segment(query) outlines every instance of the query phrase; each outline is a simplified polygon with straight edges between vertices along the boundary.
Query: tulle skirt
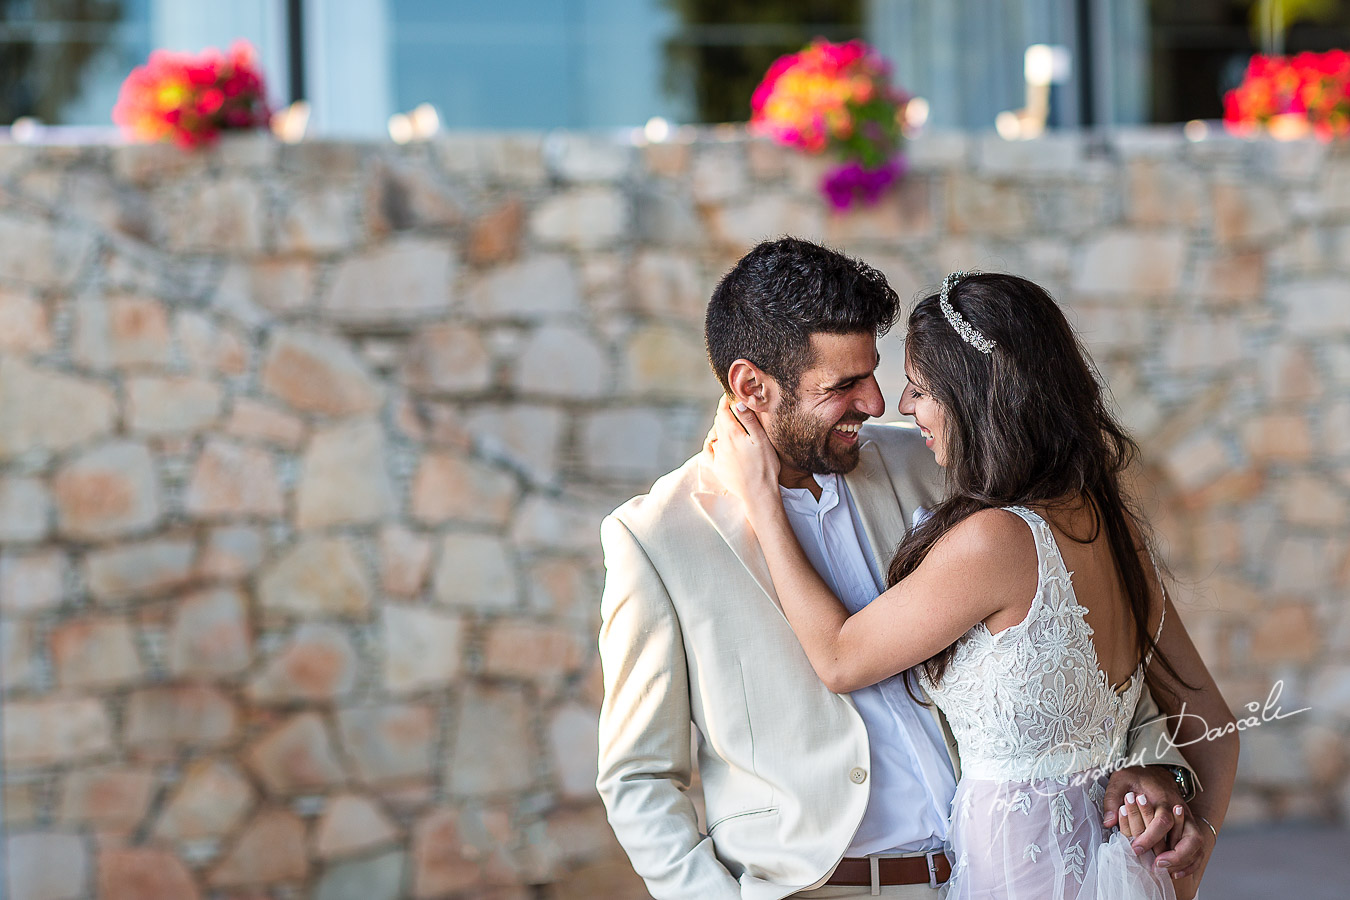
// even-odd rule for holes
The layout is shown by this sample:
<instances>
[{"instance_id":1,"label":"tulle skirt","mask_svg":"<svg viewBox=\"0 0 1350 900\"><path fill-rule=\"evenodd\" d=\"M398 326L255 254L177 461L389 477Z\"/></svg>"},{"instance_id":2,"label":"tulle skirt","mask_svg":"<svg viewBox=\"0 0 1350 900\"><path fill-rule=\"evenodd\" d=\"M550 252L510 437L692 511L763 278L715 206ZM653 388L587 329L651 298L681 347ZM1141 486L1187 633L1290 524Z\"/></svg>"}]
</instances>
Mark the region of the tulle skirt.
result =
<instances>
[{"instance_id":1,"label":"tulle skirt","mask_svg":"<svg viewBox=\"0 0 1350 900\"><path fill-rule=\"evenodd\" d=\"M1136 857L1127 838L1116 829L1103 829L1101 806L1106 778L1075 777L1016 782L962 779L953 800L950 842L955 867L943 894L944 900L1176 900L1169 875L1154 868L1152 851Z\"/></svg>"}]
</instances>

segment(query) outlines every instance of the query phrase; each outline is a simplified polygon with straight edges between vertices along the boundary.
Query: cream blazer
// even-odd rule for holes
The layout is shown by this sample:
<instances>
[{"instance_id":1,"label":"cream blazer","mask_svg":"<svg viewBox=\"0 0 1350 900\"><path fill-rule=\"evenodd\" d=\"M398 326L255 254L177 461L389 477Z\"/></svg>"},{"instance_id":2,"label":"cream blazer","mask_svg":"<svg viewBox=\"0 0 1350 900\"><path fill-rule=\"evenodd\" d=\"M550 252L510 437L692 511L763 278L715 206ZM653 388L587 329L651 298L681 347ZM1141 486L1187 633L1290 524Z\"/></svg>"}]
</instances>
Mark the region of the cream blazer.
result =
<instances>
[{"instance_id":1,"label":"cream blazer","mask_svg":"<svg viewBox=\"0 0 1350 900\"><path fill-rule=\"evenodd\" d=\"M599 641L605 689L600 719L598 788L616 835L656 900L774 900L823 883L834 870L862 819L870 791L868 736L851 698L833 693L819 681L782 612L762 553L736 499L724 493L703 453L657 481L648 494L631 499L603 521L601 534L607 571ZM941 492L941 473L916 428L906 425L867 425L861 430L860 464L845 477L877 562L887 565L917 506L935 507ZM692 771L691 746L696 748L709 827L702 833L688 792ZM1154 749L1163 726L1155 724L1139 729L1131 747ZM959 778L959 758L945 722L935 711ZM1135 721L1156 715L1156 706L1145 691ZM1164 762L1185 764L1174 749Z\"/></svg>"}]
</instances>

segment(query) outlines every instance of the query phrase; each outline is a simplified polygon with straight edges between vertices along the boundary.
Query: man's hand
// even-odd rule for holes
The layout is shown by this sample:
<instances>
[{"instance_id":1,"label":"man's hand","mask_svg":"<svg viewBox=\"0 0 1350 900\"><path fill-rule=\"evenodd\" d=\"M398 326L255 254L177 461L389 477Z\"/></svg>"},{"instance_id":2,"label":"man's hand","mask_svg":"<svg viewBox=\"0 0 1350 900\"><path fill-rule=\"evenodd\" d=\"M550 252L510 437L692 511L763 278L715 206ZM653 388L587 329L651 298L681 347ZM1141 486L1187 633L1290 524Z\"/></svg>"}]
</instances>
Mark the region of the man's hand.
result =
<instances>
[{"instance_id":1,"label":"man's hand","mask_svg":"<svg viewBox=\"0 0 1350 900\"><path fill-rule=\"evenodd\" d=\"M1209 829L1196 821L1182 800L1179 787L1170 772L1160 766L1136 766L1115 771L1108 783L1104 800L1104 827L1110 828L1119 824L1138 855L1153 848L1158 854L1154 865L1168 870L1175 879L1199 872L1213 847L1213 836ZM1120 808L1127 808L1127 821L1121 822Z\"/></svg>"}]
</instances>

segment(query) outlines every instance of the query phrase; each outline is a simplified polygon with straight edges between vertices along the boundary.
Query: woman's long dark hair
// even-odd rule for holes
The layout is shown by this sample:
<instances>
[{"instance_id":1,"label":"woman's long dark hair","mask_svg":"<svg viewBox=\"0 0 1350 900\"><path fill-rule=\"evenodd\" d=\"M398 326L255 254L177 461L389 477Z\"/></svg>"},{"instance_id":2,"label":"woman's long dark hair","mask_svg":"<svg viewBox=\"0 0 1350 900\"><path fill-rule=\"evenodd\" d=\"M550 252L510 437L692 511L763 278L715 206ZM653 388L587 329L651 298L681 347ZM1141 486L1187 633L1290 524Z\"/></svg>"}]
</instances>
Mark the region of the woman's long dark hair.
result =
<instances>
[{"instance_id":1,"label":"woman's long dark hair","mask_svg":"<svg viewBox=\"0 0 1350 900\"><path fill-rule=\"evenodd\" d=\"M1086 499L1095 517L1092 535L1076 539L1089 544L1104 530L1130 607L1136 645L1142 655L1147 647L1173 681L1184 683L1157 647L1149 628L1150 584L1140 556L1150 543L1149 529L1121 488L1121 475L1138 456L1138 446L1112 416L1089 358L1057 304L1043 288L1021 277L999 274L968 274L956 282L947 296L953 308L996 347L986 355L966 342L943 315L937 293L923 298L909 315L906 356L919 388L940 403L945 416L947 498L900 545L887 573L892 586L915 570L940 538L965 518L982 509L1022 505L1046 508ZM930 679L940 682L954 655L954 646L940 651L923 664Z\"/></svg>"}]
</instances>

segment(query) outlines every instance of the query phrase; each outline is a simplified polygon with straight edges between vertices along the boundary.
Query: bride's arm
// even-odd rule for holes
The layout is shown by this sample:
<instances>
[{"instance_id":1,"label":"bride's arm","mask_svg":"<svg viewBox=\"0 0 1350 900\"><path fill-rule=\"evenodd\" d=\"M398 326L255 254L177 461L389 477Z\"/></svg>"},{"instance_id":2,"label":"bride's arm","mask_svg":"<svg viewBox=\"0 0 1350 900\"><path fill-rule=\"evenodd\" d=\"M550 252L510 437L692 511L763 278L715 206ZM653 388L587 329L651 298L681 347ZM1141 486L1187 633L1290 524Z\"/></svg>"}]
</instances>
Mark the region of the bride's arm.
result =
<instances>
[{"instance_id":1,"label":"bride's arm","mask_svg":"<svg viewBox=\"0 0 1350 900\"><path fill-rule=\"evenodd\" d=\"M939 541L916 571L851 617L808 561L792 530L781 501L774 450L753 412L737 410L736 419L724 403L718 415L715 457L719 478L746 503L747 517L761 545L783 610L818 676L833 691L843 693L873 684L918 664L954 642L977 623L1012 605L1025 605L1036 589L1035 552L1030 530L1015 515L988 509L967 518Z\"/></svg>"}]
</instances>

